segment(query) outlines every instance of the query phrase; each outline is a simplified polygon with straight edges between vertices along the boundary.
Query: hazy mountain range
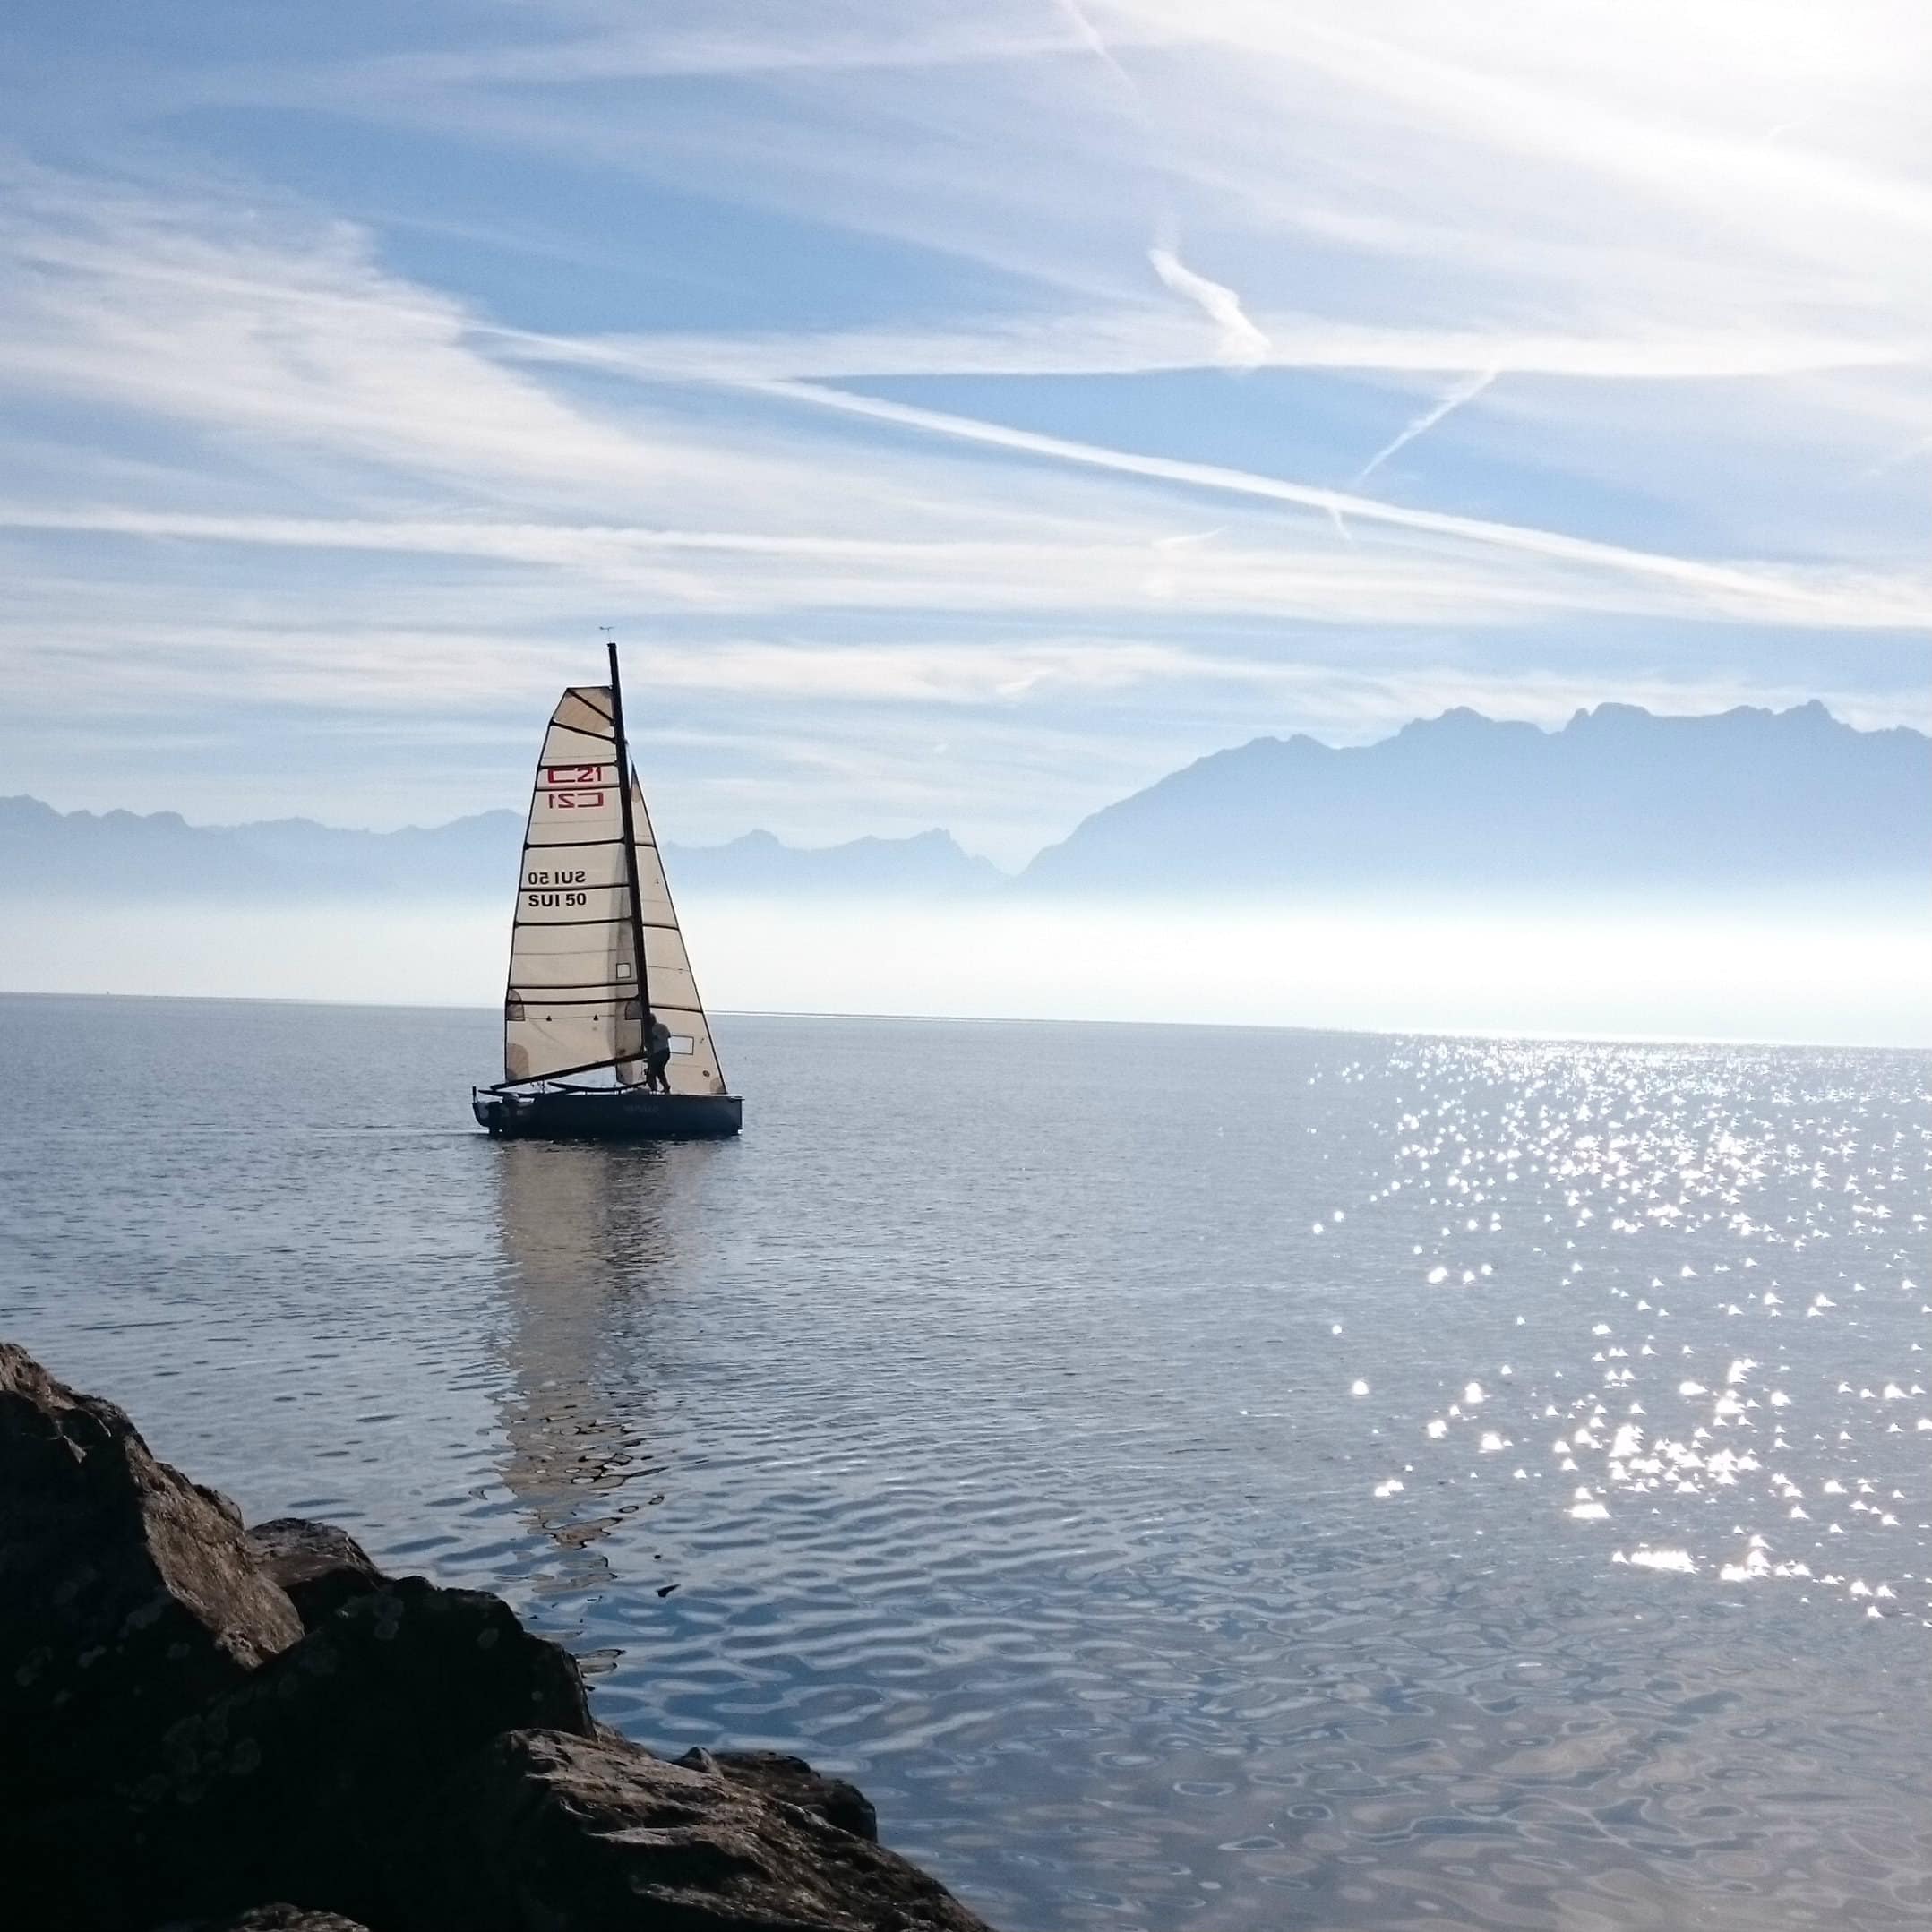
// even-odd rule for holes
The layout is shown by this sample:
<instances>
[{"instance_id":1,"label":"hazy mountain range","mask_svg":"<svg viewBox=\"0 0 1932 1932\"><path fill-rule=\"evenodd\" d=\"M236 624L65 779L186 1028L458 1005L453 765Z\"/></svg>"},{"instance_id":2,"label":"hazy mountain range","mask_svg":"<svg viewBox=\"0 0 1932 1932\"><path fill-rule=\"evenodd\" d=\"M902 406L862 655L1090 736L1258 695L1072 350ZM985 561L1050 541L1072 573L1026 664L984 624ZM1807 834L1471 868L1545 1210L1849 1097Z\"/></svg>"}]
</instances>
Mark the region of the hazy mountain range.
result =
<instances>
[{"instance_id":1,"label":"hazy mountain range","mask_svg":"<svg viewBox=\"0 0 1932 1932\"><path fill-rule=\"evenodd\" d=\"M1856 731L1815 703L1778 714L1744 707L1715 717L1670 717L1618 704L1579 712L1556 733L1455 709L1368 746L1335 750L1307 736L1265 738L1209 756L1092 815L1014 877L966 853L944 831L799 850L760 830L714 847L665 847L674 886L679 892L911 898L992 893L1323 896L1382 890L1739 889L1859 886L1922 893L1932 885L1932 738L1907 728ZM106 892L147 898L507 895L514 878L523 816L509 810L386 833L335 829L299 818L230 827L190 826L176 814L59 812L30 797L0 798L0 891L66 897Z\"/></svg>"},{"instance_id":2,"label":"hazy mountain range","mask_svg":"<svg viewBox=\"0 0 1932 1932\"><path fill-rule=\"evenodd\" d=\"M1614 703L1579 712L1555 733L1457 708L1367 747L1334 750L1309 737L1265 738L1206 758L1087 819L1063 842L1039 854L1023 876L1030 886L1083 891L1129 889L1148 880L1208 892L1386 886L1470 888L1721 887L1932 881L1932 738L1904 727L1866 733L1843 725L1816 702L1780 713L1743 707L1713 717L1670 717Z\"/></svg>"},{"instance_id":3,"label":"hazy mountain range","mask_svg":"<svg viewBox=\"0 0 1932 1932\"><path fill-rule=\"evenodd\" d=\"M468 816L442 826L374 832L334 829L299 818L222 827L190 825L176 813L60 812L35 798L0 797L0 891L70 897L106 893L144 898L350 897L369 895L468 898L511 893L525 818L509 810ZM946 832L935 830L903 839L863 838L828 848L788 847L767 831L754 831L718 846L664 848L674 889L679 892L911 897L947 896L998 888L1010 880L988 860L966 854Z\"/></svg>"}]
</instances>

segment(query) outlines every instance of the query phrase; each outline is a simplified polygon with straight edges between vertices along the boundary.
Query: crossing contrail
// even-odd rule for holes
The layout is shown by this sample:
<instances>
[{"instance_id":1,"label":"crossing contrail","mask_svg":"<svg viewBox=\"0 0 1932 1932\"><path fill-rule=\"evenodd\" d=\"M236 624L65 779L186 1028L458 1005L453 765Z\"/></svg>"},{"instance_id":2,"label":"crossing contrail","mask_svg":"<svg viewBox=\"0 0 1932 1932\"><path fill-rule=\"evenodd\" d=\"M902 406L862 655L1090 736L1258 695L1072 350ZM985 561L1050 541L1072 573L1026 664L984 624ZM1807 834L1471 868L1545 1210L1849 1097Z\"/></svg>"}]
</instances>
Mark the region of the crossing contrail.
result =
<instances>
[{"instance_id":1,"label":"crossing contrail","mask_svg":"<svg viewBox=\"0 0 1932 1932\"><path fill-rule=\"evenodd\" d=\"M1492 368L1457 386L1432 408L1409 423L1393 440L1378 451L1352 477L1351 485L1359 485L1387 460L1458 408L1480 395L1496 381L1500 372Z\"/></svg>"}]
</instances>

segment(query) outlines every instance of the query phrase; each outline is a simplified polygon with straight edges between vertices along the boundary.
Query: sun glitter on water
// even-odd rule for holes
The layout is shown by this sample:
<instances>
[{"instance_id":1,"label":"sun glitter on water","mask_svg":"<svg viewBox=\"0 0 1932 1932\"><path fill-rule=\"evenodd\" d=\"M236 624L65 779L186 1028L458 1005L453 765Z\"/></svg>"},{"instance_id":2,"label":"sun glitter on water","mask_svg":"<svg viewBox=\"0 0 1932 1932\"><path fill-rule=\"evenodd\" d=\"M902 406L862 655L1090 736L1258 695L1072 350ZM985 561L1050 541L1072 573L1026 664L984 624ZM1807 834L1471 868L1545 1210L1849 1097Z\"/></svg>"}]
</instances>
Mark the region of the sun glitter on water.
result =
<instances>
[{"instance_id":1,"label":"sun glitter on water","mask_svg":"<svg viewBox=\"0 0 1932 1932\"><path fill-rule=\"evenodd\" d=\"M1388 1128L1394 1163L1355 1211L1427 1210L1436 1235L1410 1246L1421 1284L1434 1292L1507 1298L1512 1327L1529 1329L1542 1366L1522 1378L1505 1365L1442 1363L1443 1402L1412 1434L1418 1454L1442 1461L1442 1481L1482 1482L1481 1464L1518 1445L1543 1444L1538 1460L1510 1472L1521 1508L1544 1507L1609 1542L1609 1562L1728 1587L1782 1583L1871 1619L1912 1615L1932 1627L1931 1514L1917 1439L1932 1429L1923 1351L1928 1308L1910 1269L1927 1217L1909 1205L1927 1170L1928 1132L1900 1128L1854 1091L1802 1098L1790 1086L1765 1101L1765 1057L1747 1052L1439 1041L1417 1043L1391 1062L1413 1086ZM1412 1462L1374 1481L1375 1498L1426 1509L1430 1490ZM1508 1232L1517 1260L1507 1270L1489 1239ZM1409 1425L1390 1421L1383 1433L1398 1444Z\"/></svg>"}]
</instances>

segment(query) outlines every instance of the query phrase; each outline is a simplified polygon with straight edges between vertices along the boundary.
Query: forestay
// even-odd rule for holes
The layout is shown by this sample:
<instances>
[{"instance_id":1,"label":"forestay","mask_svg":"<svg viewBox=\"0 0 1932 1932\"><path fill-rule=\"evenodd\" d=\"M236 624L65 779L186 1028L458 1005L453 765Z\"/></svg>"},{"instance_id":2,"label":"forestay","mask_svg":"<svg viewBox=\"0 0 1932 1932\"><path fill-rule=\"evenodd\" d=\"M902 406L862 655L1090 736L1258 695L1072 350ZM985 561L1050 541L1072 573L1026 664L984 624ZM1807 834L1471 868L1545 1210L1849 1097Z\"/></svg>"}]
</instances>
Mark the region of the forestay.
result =
<instances>
[{"instance_id":1,"label":"forestay","mask_svg":"<svg viewBox=\"0 0 1932 1932\"><path fill-rule=\"evenodd\" d=\"M642 1084L646 1000L673 1036L667 1077L674 1093L716 1095L726 1091L640 787L632 781L633 854L645 949L641 983L634 944L611 694L607 687L574 687L565 691L550 721L535 780L514 920L505 1009L504 1079L518 1082L614 1067L622 1084Z\"/></svg>"}]
</instances>

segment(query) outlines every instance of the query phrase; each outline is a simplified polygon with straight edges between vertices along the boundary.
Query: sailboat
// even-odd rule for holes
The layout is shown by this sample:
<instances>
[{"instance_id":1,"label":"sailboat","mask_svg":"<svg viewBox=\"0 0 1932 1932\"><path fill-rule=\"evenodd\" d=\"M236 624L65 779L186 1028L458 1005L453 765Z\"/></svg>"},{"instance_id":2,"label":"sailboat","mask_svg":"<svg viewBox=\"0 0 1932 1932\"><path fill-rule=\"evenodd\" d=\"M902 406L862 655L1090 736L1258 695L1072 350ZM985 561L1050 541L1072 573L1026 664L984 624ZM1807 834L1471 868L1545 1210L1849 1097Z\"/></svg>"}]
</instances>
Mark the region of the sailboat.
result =
<instances>
[{"instance_id":1,"label":"sailboat","mask_svg":"<svg viewBox=\"0 0 1932 1932\"><path fill-rule=\"evenodd\" d=\"M493 1137L581 1139L722 1138L740 1132L743 1103L726 1089L625 737L617 648L609 642L609 685L567 688L552 715L535 777L514 913L504 1011L504 1078L485 1089L472 1088L472 1112Z\"/></svg>"}]
</instances>

